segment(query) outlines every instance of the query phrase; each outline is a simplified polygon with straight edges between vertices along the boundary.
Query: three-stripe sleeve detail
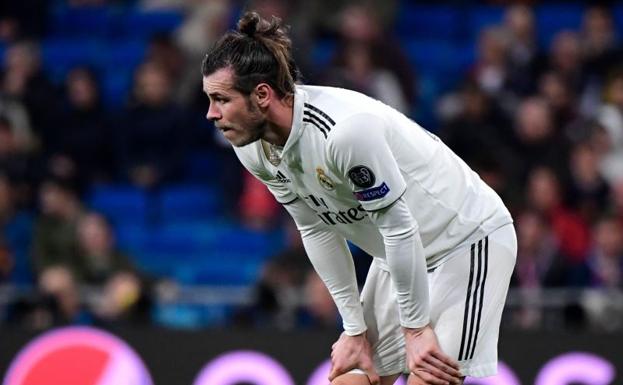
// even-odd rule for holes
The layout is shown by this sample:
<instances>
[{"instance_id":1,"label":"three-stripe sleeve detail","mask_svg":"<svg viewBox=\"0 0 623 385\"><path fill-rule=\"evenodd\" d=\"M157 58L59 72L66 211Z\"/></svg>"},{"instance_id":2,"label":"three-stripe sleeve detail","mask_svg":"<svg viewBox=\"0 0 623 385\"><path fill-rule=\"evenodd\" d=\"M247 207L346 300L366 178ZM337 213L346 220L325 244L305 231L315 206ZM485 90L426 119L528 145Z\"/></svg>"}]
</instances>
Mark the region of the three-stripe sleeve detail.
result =
<instances>
[{"instance_id":1,"label":"three-stripe sleeve detail","mask_svg":"<svg viewBox=\"0 0 623 385\"><path fill-rule=\"evenodd\" d=\"M488 237L485 237L483 246L483 239L478 242L477 266L476 263L476 244L471 244L470 261L470 271L466 297L460 349L458 359L459 361L473 358L480 328L480 324L484 299L484 293L488 267Z\"/></svg>"}]
</instances>

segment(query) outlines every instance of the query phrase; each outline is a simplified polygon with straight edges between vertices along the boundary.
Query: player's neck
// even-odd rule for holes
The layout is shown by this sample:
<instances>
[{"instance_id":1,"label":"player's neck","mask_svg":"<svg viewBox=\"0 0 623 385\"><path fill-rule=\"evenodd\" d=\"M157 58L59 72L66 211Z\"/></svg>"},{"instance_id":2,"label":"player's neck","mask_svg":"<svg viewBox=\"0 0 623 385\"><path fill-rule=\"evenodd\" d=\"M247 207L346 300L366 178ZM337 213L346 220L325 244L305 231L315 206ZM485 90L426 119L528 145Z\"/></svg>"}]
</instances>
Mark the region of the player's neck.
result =
<instances>
[{"instance_id":1,"label":"player's neck","mask_svg":"<svg viewBox=\"0 0 623 385\"><path fill-rule=\"evenodd\" d=\"M271 105L267 113L267 117L269 126L264 135L263 139L272 144L279 146L284 146L289 136L292 127L293 119L293 97L287 97L272 104Z\"/></svg>"}]
</instances>

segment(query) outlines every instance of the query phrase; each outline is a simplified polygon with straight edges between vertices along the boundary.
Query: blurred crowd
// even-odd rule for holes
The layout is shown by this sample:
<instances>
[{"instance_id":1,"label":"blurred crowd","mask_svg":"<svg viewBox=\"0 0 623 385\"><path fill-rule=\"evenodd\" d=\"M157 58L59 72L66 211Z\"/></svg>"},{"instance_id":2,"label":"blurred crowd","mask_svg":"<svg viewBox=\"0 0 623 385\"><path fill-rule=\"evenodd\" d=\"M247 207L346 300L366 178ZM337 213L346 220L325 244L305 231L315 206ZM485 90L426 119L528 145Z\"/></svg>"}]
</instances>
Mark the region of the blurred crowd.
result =
<instances>
[{"instance_id":1,"label":"blurred crowd","mask_svg":"<svg viewBox=\"0 0 623 385\"><path fill-rule=\"evenodd\" d=\"M144 59L135 69L127 99L112 107L103 102L101 79L96 69L77 65L60 81L51 78L42 65L38 42L47 35L46 20L57 2L23 0L0 5L0 40L5 48L0 79L0 282L35 289L15 292L4 310L3 322L42 328L65 323L150 323L155 279L144 272L116 244L113 225L105 216L87 207L83 197L96 184L125 183L150 191L187 179L188 154L207 153L219 162L218 170L209 170L225 193L227 214L255 229L290 225L265 188L241 169L232 152L204 117L209 103L201 91L199 64L206 47L233 24L241 8L253 8L265 16L277 15L290 24L295 56L307 83L345 87L364 92L415 118L422 113L418 68L410 60L392 26L402 3L394 1L317 1L253 0L243 4L230 0L143 0L139 1L69 0L61 3L68 7L116 6L178 10L185 15L182 25L169 33L151 37ZM599 289L608 295L587 294L564 310L570 324L590 325L606 330L623 328L623 301L613 294L623 288L623 51L609 4L587 4L579 30L559 30L547 47L538 42L534 11L528 4L507 6L501 23L483 28L475 42L475 58L454 86L434 101L434 118L426 128L436 133L501 195L514 216L520 245L513 285L520 300L508 315L510 325L535 329L548 320L541 304L543 288ZM233 320L244 325L291 327L337 327L340 321L326 289L308 265L297 232L288 228L289 248L271 258L258 280L255 304L235 312ZM361 283L370 258L353 247ZM333 42L322 59L310 54L320 42Z\"/></svg>"}]
</instances>

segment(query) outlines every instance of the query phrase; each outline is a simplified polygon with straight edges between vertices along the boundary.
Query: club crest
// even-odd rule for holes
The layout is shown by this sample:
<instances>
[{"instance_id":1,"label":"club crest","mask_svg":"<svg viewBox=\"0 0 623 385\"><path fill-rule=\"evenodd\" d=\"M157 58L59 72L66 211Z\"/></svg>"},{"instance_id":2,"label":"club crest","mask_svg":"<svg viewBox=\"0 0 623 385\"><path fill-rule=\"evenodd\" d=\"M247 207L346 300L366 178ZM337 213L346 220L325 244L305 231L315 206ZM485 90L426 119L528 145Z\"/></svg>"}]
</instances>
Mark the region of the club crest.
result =
<instances>
[{"instance_id":1,"label":"club crest","mask_svg":"<svg viewBox=\"0 0 623 385\"><path fill-rule=\"evenodd\" d=\"M317 174L317 178L320 185L327 190L334 190L335 188L335 184L333 180L326 175L324 170L320 167L316 167Z\"/></svg>"}]
</instances>

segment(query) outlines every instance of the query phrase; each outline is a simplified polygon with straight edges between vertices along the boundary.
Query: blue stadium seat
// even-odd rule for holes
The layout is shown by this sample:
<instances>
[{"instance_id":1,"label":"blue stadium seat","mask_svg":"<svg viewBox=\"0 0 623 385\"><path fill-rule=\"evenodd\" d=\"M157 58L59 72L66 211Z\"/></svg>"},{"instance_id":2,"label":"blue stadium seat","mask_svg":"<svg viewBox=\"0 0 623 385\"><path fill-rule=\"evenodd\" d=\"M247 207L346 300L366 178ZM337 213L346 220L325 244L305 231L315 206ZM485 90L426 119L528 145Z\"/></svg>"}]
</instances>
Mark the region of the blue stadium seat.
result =
<instances>
[{"instance_id":1,"label":"blue stadium seat","mask_svg":"<svg viewBox=\"0 0 623 385\"><path fill-rule=\"evenodd\" d=\"M614 21L614 27L619 38L623 37L623 3L618 2L620 3L618 3L612 7L612 13Z\"/></svg>"},{"instance_id":2,"label":"blue stadium seat","mask_svg":"<svg viewBox=\"0 0 623 385\"><path fill-rule=\"evenodd\" d=\"M86 201L89 206L94 209L101 212L110 218L115 223L143 223L147 220L148 214L148 197L144 191L129 185L95 185Z\"/></svg>"},{"instance_id":3,"label":"blue stadium seat","mask_svg":"<svg viewBox=\"0 0 623 385\"><path fill-rule=\"evenodd\" d=\"M474 40L478 38L480 31L484 28L501 24L503 21L504 13L506 8L501 6L475 5L469 8L467 12L466 28L467 30L465 35L466 39Z\"/></svg>"},{"instance_id":4,"label":"blue stadium seat","mask_svg":"<svg viewBox=\"0 0 623 385\"><path fill-rule=\"evenodd\" d=\"M326 68L329 64L335 53L336 46L337 44L335 40L329 39L318 39L315 43L313 47L312 56L312 63L318 68L322 69ZM321 71L315 71L320 73Z\"/></svg>"},{"instance_id":5,"label":"blue stadium seat","mask_svg":"<svg viewBox=\"0 0 623 385\"><path fill-rule=\"evenodd\" d=\"M112 67L105 70L101 78L100 91L102 101L105 106L113 109L119 109L127 104L133 81L133 72L131 69L121 68L116 68Z\"/></svg>"},{"instance_id":6,"label":"blue stadium seat","mask_svg":"<svg viewBox=\"0 0 623 385\"><path fill-rule=\"evenodd\" d=\"M455 73L462 73L471 65L473 58L471 47L446 40L432 39L411 39L404 42L404 46L408 56L418 73L426 73L439 74L444 76Z\"/></svg>"},{"instance_id":7,"label":"blue stadium seat","mask_svg":"<svg viewBox=\"0 0 623 385\"><path fill-rule=\"evenodd\" d=\"M220 214L221 198L219 192L216 188L205 185L178 185L176 186L166 187L161 194L161 220L165 222L171 221L209 219L214 217Z\"/></svg>"},{"instance_id":8,"label":"blue stadium seat","mask_svg":"<svg viewBox=\"0 0 623 385\"><path fill-rule=\"evenodd\" d=\"M96 37L106 37L111 31L113 27L113 20L111 7L105 6L81 6L77 7L61 6L54 9L50 14L49 36Z\"/></svg>"},{"instance_id":9,"label":"blue stadium seat","mask_svg":"<svg viewBox=\"0 0 623 385\"><path fill-rule=\"evenodd\" d=\"M185 178L190 181L200 181L205 183L214 181L214 174L213 170L217 169L219 164L217 155L211 152L204 151L202 152L196 152L188 154L185 160L186 165L185 168ZM211 130L212 126L205 127L206 130Z\"/></svg>"},{"instance_id":10,"label":"blue stadium seat","mask_svg":"<svg viewBox=\"0 0 623 385\"><path fill-rule=\"evenodd\" d=\"M403 2L397 16L396 27L397 34L401 37L414 37L436 39L444 39L451 40L459 37L461 28L461 17L459 8L445 5L419 5L407 4Z\"/></svg>"},{"instance_id":11,"label":"blue stadium seat","mask_svg":"<svg viewBox=\"0 0 623 385\"><path fill-rule=\"evenodd\" d=\"M176 28L180 26L183 21L183 13L172 11L149 11L135 10L124 15L120 27L124 35L129 36L141 36L147 38L155 34L162 33L167 34L173 32Z\"/></svg>"},{"instance_id":12,"label":"blue stadium seat","mask_svg":"<svg viewBox=\"0 0 623 385\"><path fill-rule=\"evenodd\" d=\"M99 52L98 61L104 69L125 70L132 70L143 61L147 48L147 41L132 35L131 39L126 38L122 39L107 40Z\"/></svg>"},{"instance_id":13,"label":"blue stadium seat","mask_svg":"<svg viewBox=\"0 0 623 385\"><path fill-rule=\"evenodd\" d=\"M548 48L553 37L562 30L570 30L579 31L581 26L584 9L583 5L566 3L564 4L541 4L535 8L538 37L538 42L542 48Z\"/></svg>"},{"instance_id":14,"label":"blue stadium seat","mask_svg":"<svg viewBox=\"0 0 623 385\"><path fill-rule=\"evenodd\" d=\"M67 73L73 68L79 66L87 66L94 67L99 64L99 54L102 49L100 40L89 38L47 38L42 41L41 48L42 61L43 67L52 80L58 83L62 83Z\"/></svg>"}]
</instances>

